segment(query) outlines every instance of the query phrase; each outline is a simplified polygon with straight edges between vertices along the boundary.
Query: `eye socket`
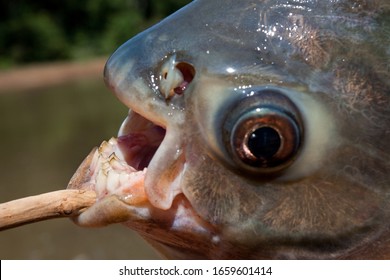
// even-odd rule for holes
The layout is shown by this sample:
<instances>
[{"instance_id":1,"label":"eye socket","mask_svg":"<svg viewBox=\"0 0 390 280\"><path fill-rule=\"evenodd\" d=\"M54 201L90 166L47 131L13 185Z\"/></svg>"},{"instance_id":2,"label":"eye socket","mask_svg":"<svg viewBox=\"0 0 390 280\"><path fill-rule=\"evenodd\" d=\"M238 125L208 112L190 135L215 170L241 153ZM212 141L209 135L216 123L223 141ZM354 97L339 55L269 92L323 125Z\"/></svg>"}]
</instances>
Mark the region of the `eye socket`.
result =
<instances>
[{"instance_id":1,"label":"eye socket","mask_svg":"<svg viewBox=\"0 0 390 280\"><path fill-rule=\"evenodd\" d=\"M303 138L303 128L301 118L298 109L290 99L280 92L275 90L261 90L250 96L246 97L235 105L225 119L223 129L224 144L236 164L242 168L251 172L258 173L271 173L280 171L288 167L293 162L297 155L302 144Z\"/></svg>"}]
</instances>

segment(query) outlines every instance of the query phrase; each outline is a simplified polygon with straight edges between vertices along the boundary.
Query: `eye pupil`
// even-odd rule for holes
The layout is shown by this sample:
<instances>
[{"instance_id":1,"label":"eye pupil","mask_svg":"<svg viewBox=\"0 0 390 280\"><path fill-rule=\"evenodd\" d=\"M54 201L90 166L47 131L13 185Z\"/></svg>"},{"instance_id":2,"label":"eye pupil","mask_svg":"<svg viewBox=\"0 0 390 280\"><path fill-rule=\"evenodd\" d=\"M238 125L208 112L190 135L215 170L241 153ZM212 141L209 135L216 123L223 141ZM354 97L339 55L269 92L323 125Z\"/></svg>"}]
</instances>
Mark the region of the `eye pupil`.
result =
<instances>
[{"instance_id":1,"label":"eye pupil","mask_svg":"<svg viewBox=\"0 0 390 280\"><path fill-rule=\"evenodd\" d=\"M251 133L248 139L247 146L250 152L258 159L268 159L277 153L281 145L281 141L279 133L274 129L270 127L262 127L257 129Z\"/></svg>"}]
</instances>

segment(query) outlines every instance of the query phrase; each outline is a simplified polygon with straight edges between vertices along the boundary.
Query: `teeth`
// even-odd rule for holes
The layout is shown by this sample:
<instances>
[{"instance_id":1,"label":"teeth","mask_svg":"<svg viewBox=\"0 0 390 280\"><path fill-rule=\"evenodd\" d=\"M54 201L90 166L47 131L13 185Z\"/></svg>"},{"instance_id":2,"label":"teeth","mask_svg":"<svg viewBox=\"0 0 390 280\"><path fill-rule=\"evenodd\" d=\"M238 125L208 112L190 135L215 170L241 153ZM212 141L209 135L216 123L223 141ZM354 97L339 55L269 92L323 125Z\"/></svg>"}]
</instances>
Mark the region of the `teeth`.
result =
<instances>
[{"instance_id":1,"label":"teeth","mask_svg":"<svg viewBox=\"0 0 390 280\"><path fill-rule=\"evenodd\" d=\"M107 179L107 189L109 193L115 193L115 192L119 186L120 179L119 181L120 174L114 173L114 171L110 171L112 172L108 172Z\"/></svg>"},{"instance_id":2,"label":"teeth","mask_svg":"<svg viewBox=\"0 0 390 280\"><path fill-rule=\"evenodd\" d=\"M182 137L175 132L176 130L166 130L158 126L131 110L130 109L129 114L122 124L118 133L119 140L113 138L106 142L103 142L96 152L91 170L95 173L91 175L91 184L95 184L95 190L99 199L107 195L116 195L126 203L133 205L148 202L158 209L169 209L175 197L182 192L181 187L181 175L185 167L185 159L183 148ZM150 149L144 148L148 153L153 152L152 148L157 150L148 164L148 173L145 167L141 172L134 169L147 164L140 165L132 164L137 162L137 156L143 156L136 151L131 150L132 146L126 146L130 152L125 149L123 153L120 149L119 145L127 144L125 136L132 135L134 139L138 134L145 137L148 142L139 146L144 145ZM145 158L139 158L142 160L149 160L148 154L144 154Z\"/></svg>"},{"instance_id":3,"label":"teeth","mask_svg":"<svg viewBox=\"0 0 390 280\"><path fill-rule=\"evenodd\" d=\"M108 176L104 175L104 171L102 170L103 169L99 170L97 175L96 177L95 190L98 196L99 197L103 197L106 193L106 185L107 177Z\"/></svg>"},{"instance_id":4,"label":"teeth","mask_svg":"<svg viewBox=\"0 0 390 280\"><path fill-rule=\"evenodd\" d=\"M123 155L118 148L116 139L112 138L108 142L104 141L95 153L91 167L94 172L91 177L91 181L95 183L95 188L98 198L102 198L108 194L114 194L119 196L125 203L140 203L148 200L143 190L143 185L146 169L142 171L137 171L123 160Z\"/></svg>"},{"instance_id":5,"label":"teeth","mask_svg":"<svg viewBox=\"0 0 390 280\"><path fill-rule=\"evenodd\" d=\"M129 174L126 174L126 176L121 176L120 180L123 185L122 191L125 193L127 194L123 197L123 200L127 203L131 205L138 204L148 201L147 197L146 196L144 186L144 179L146 171L146 168L142 171ZM131 186L128 182L132 182Z\"/></svg>"}]
</instances>

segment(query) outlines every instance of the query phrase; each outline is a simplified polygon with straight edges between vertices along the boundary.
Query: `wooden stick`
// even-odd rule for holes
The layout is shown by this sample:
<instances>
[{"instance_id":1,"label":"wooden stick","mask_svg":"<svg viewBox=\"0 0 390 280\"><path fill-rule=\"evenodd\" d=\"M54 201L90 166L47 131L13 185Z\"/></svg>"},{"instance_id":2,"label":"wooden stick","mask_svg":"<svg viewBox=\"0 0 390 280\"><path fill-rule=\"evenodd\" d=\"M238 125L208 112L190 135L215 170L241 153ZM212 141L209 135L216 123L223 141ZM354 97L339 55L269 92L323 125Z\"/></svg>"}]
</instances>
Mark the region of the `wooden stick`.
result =
<instances>
[{"instance_id":1,"label":"wooden stick","mask_svg":"<svg viewBox=\"0 0 390 280\"><path fill-rule=\"evenodd\" d=\"M71 217L79 215L86 209L96 202L96 195L94 191L68 189L66 190L61 190L28 197L15 200L0 204L0 231L30 223L53 218L67 217Z\"/></svg>"}]
</instances>

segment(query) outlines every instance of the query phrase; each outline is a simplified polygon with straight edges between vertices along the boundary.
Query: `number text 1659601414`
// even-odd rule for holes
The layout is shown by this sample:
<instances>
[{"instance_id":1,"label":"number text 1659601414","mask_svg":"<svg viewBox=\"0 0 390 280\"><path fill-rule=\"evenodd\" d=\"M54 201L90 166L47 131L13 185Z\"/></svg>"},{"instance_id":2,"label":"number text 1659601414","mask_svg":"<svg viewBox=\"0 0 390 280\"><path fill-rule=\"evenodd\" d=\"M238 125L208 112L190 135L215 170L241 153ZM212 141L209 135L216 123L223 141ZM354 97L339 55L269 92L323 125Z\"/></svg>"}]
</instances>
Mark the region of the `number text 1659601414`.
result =
<instances>
[{"instance_id":1,"label":"number text 1659601414","mask_svg":"<svg viewBox=\"0 0 390 280\"><path fill-rule=\"evenodd\" d=\"M227 266L223 267L213 267L213 275L220 275L218 276L227 275L246 275L271 276L272 274L272 268L270 267L242 267Z\"/></svg>"}]
</instances>

